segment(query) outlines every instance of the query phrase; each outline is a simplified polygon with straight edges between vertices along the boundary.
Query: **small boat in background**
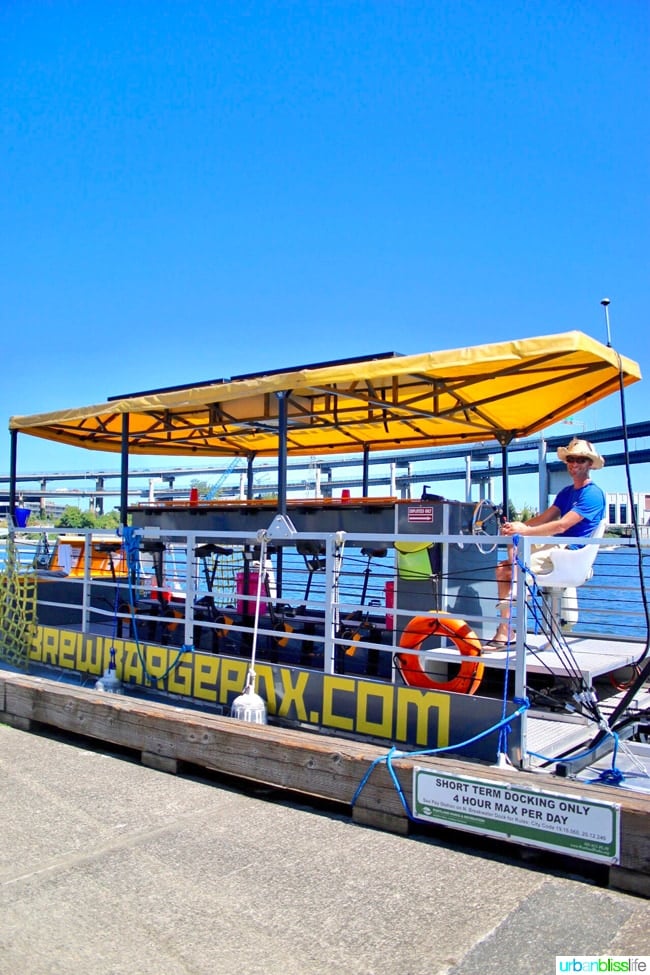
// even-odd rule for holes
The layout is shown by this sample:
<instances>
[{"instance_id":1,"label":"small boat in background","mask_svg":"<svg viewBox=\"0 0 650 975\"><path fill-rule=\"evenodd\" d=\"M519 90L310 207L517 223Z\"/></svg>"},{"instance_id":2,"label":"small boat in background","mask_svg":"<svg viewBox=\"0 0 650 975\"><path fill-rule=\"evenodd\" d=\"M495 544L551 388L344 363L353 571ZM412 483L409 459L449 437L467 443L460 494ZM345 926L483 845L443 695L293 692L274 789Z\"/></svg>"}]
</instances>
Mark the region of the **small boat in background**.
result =
<instances>
[{"instance_id":1,"label":"small boat in background","mask_svg":"<svg viewBox=\"0 0 650 975\"><path fill-rule=\"evenodd\" d=\"M92 579L110 579L125 578L128 570L122 539L116 535L87 535L74 533L57 535L51 556L36 551L36 565L39 569L72 578L83 578L87 571ZM89 558L85 557L87 546L89 551ZM43 559L48 560L45 566Z\"/></svg>"}]
</instances>

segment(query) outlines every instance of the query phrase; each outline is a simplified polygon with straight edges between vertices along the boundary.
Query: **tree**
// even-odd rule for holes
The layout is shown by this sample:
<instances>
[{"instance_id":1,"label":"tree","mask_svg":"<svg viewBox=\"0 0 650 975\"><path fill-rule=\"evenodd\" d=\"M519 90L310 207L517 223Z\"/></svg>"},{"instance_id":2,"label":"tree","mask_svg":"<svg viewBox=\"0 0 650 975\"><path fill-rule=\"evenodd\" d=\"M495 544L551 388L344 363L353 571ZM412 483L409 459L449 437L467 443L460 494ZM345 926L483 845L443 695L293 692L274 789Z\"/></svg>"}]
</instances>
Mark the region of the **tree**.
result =
<instances>
[{"instance_id":1,"label":"tree","mask_svg":"<svg viewBox=\"0 0 650 975\"><path fill-rule=\"evenodd\" d=\"M537 511L531 504L525 503L522 508L518 510L511 499L508 500L508 521L520 521L525 522L538 513Z\"/></svg>"},{"instance_id":2,"label":"tree","mask_svg":"<svg viewBox=\"0 0 650 975\"><path fill-rule=\"evenodd\" d=\"M211 485L208 481L197 479L193 479L189 482L192 488L196 488L200 497L206 497L210 492L215 485Z\"/></svg>"},{"instance_id":3,"label":"tree","mask_svg":"<svg viewBox=\"0 0 650 975\"><path fill-rule=\"evenodd\" d=\"M522 508L518 520L526 522L537 514L537 510L533 506L526 503Z\"/></svg>"},{"instance_id":4,"label":"tree","mask_svg":"<svg viewBox=\"0 0 650 975\"><path fill-rule=\"evenodd\" d=\"M118 509L113 509L112 511L98 516L96 518L96 524L98 528L109 530L117 530L120 524L120 518Z\"/></svg>"},{"instance_id":5,"label":"tree","mask_svg":"<svg viewBox=\"0 0 650 975\"><path fill-rule=\"evenodd\" d=\"M93 528L96 524L96 517L94 513L88 511L84 512L74 506L67 506L63 512L55 527L76 529Z\"/></svg>"}]
</instances>

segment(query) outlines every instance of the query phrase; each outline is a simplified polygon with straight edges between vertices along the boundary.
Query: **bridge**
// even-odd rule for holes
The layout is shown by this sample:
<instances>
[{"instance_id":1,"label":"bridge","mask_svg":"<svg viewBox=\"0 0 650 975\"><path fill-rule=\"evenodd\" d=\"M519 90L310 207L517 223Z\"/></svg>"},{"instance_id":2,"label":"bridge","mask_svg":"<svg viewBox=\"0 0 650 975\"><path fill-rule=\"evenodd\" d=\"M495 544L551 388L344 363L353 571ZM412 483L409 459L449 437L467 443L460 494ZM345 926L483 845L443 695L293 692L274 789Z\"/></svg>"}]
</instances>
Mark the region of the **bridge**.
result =
<instances>
[{"instance_id":1,"label":"bridge","mask_svg":"<svg viewBox=\"0 0 650 975\"><path fill-rule=\"evenodd\" d=\"M432 449L370 454L369 461L368 491L409 497L424 485L453 481L465 481L467 498L473 485L478 484L481 497L495 496L490 487L503 476L502 453L499 443L491 442ZM84 497L97 512L103 512L105 499L120 498L120 470L97 469L84 471L53 471L16 474L16 484L20 505L47 509L47 499L54 499L61 505L76 503ZM232 458L222 458L214 466L181 466L129 469L129 500L187 497L191 482L216 477L221 497L239 497L246 471L234 468ZM290 460L288 467L288 491L293 494L311 492L318 496L335 496L345 489L360 492L362 456L347 456ZM514 441L508 446L508 476L539 475L540 484L539 508L545 507L552 475L564 470L564 465L555 459L556 448L567 443L568 435L544 438L530 438ZM624 441L624 429L619 426L578 434L599 446L609 468L650 463L650 446L639 446L637 441L650 438L650 421L627 426L627 445ZM251 465L254 496L269 496L277 493L278 464L263 462L259 466ZM0 474L0 510L6 510L9 496L10 474ZM436 466L446 461L451 463L443 468ZM112 481L116 482L114 488L106 486ZM67 487L52 487L59 482Z\"/></svg>"}]
</instances>

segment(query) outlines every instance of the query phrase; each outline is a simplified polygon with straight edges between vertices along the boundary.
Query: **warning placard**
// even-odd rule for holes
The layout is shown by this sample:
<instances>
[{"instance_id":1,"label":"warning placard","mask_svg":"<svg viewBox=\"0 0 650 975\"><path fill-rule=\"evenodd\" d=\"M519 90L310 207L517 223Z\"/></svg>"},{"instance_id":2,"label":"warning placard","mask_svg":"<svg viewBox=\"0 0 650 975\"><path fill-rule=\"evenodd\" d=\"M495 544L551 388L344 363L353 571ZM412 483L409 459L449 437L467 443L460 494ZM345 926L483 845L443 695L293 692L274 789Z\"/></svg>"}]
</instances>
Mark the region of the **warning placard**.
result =
<instances>
[{"instance_id":1,"label":"warning placard","mask_svg":"<svg viewBox=\"0 0 650 975\"><path fill-rule=\"evenodd\" d=\"M407 509L407 521L410 523L433 523L433 506L414 506Z\"/></svg>"}]
</instances>

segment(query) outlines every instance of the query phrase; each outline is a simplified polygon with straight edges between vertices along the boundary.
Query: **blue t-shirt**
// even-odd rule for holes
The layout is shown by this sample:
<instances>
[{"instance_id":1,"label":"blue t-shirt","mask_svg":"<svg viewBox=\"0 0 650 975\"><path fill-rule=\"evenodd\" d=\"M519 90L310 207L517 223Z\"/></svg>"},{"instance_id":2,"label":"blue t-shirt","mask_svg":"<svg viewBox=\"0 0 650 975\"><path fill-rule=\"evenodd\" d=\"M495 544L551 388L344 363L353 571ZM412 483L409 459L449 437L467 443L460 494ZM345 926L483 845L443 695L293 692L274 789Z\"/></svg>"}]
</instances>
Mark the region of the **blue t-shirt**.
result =
<instances>
[{"instance_id":1,"label":"blue t-shirt","mask_svg":"<svg viewBox=\"0 0 650 975\"><path fill-rule=\"evenodd\" d=\"M581 520L569 528L562 534L572 537L582 537L591 536L605 516L605 496L602 490L595 484L591 482L578 489L572 485L568 485L559 492L552 504L559 509L562 516L572 510L581 515Z\"/></svg>"}]
</instances>

